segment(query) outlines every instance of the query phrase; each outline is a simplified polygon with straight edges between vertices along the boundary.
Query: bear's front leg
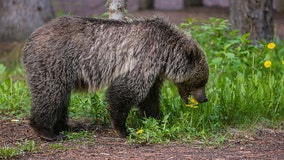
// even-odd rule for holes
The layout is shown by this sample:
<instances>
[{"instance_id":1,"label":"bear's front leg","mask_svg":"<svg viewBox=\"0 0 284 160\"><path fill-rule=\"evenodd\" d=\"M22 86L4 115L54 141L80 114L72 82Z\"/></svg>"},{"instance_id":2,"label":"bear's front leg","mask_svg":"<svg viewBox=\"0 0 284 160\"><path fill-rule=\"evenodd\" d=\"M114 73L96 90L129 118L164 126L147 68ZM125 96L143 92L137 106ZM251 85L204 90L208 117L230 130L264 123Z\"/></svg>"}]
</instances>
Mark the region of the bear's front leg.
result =
<instances>
[{"instance_id":1,"label":"bear's front leg","mask_svg":"<svg viewBox=\"0 0 284 160\"><path fill-rule=\"evenodd\" d=\"M126 82L127 79L121 77L121 78L116 79L109 87L106 93L106 99L109 105L109 109L112 127L120 136L125 138L128 134L126 128L126 120L131 107L137 104L137 100L139 97L139 90L138 92L133 90L134 87L132 87L131 83Z\"/></svg>"},{"instance_id":2,"label":"bear's front leg","mask_svg":"<svg viewBox=\"0 0 284 160\"><path fill-rule=\"evenodd\" d=\"M111 119L111 124L113 128L120 136L121 137L125 138L128 134L126 130L126 121L127 117L132 105L132 104L128 102L131 102L131 98L121 94L117 92L117 90L118 88L111 86L110 87L107 91L106 96L109 106L110 117Z\"/></svg>"},{"instance_id":3,"label":"bear's front leg","mask_svg":"<svg viewBox=\"0 0 284 160\"><path fill-rule=\"evenodd\" d=\"M128 112L126 111L115 110L114 108L117 108L114 106L110 106L110 111L111 123L112 127L120 137L124 138L129 135L128 134L128 133L126 129L126 121L128 114L129 110Z\"/></svg>"},{"instance_id":4,"label":"bear's front leg","mask_svg":"<svg viewBox=\"0 0 284 160\"><path fill-rule=\"evenodd\" d=\"M163 81L162 79L158 78L157 79L154 84L151 88L148 94L145 98L145 99L141 101L138 105L139 108L142 114L147 117L159 118L160 114L160 91Z\"/></svg>"}]
</instances>

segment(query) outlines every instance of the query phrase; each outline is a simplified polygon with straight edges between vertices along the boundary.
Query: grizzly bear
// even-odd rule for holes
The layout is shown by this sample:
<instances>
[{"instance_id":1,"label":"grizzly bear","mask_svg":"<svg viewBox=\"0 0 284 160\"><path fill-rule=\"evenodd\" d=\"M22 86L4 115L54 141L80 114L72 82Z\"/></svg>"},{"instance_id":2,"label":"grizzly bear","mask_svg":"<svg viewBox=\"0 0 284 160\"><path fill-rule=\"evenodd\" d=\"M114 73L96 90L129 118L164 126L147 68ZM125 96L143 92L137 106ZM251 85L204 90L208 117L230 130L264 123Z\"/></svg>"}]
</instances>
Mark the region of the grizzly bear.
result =
<instances>
[{"instance_id":1,"label":"grizzly bear","mask_svg":"<svg viewBox=\"0 0 284 160\"><path fill-rule=\"evenodd\" d=\"M108 103L112 126L122 137L127 136L125 121L132 106L136 106L148 117L156 117L160 114L159 103L160 90L164 80L167 79L171 81L175 84L182 99L187 103L189 95L193 95L198 102L206 102L205 87L208 80L209 70L205 54L196 41L192 36L187 36L170 24L161 18L127 21L107 20L77 17L62 17L53 20L39 28L33 33L27 41L23 50L23 64L27 75L27 79L31 95L31 106L30 125L42 139L50 141L62 140L67 137L60 133L68 129L68 108L71 91L75 89L94 91L100 89L105 86L109 86L106 92L106 100Z\"/></svg>"}]
</instances>

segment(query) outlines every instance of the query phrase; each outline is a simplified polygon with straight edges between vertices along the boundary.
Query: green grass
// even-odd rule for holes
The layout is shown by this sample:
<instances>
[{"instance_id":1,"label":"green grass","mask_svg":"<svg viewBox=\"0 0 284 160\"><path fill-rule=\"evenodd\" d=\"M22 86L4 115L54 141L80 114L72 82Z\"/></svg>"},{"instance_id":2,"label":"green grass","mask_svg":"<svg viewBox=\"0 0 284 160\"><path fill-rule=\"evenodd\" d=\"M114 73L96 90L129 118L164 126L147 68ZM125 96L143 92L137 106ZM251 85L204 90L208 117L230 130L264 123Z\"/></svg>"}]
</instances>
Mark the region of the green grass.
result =
<instances>
[{"instance_id":1,"label":"green grass","mask_svg":"<svg viewBox=\"0 0 284 160\"><path fill-rule=\"evenodd\" d=\"M52 143L48 146L53 150L58 150L63 151L67 150L67 146L66 148L63 144L59 143Z\"/></svg>"},{"instance_id":2,"label":"green grass","mask_svg":"<svg viewBox=\"0 0 284 160\"><path fill-rule=\"evenodd\" d=\"M25 154L23 153L27 152L31 153L36 151L39 150L39 146L36 146L34 141L25 140L22 142L17 142L15 146L11 147L12 146L5 145L5 146L0 148L0 159L8 159L18 155Z\"/></svg>"},{"instance_id":3,"label":"green grass","mask_svg":"<svg viewBox=\"0 0 284 160\"><path fill-rule=\"evenodd\" d=\"M20 154L20 152L17 148L13 147L5 146L1 148L0 149L0 158L3 159L7 159Z\"/></svg>"},{"instance_id":4,"label":"green grass","mask_svg":"<svg viewBox=\"0 0 284 160\"><path fill-rule=\"evenodd\" d=\"M0 114L3 114L10 115L18 117L27 116L29 112L29 103L30 105L29 91L27 86L24 80L24 75L23 71L21 67L18 67L12 70L7 69L3 64L0 64Z\"/></svg>"},{"instance_id":5,"label":"green grass","mask_svg":"<svg viewBox=\"0 0 284 160\"><path fill-rule=\"evenodd\" d=\"M127 120L127 123L131 134L128 138L128 142L145 144L154 143L164 143L173 140L178 140L184 142L189 142L193 139L198 138L209 144L212 137L217 144L223 143L227 127L244 128L253 128L260 123L276 127L284 118L284 47L284 43L277 38L272 41L277 45L273 50L266 47L269 42L262 41L254 44L248 39L248 34L239 36L236 30L230 30L230 26L226 20L212 18L207 21L197 23L192 19L188 19L188 23L181 24L180 28L184 30L188 35L193 35L200 44L206 53L210 69L210 78L207 87L207 95L210 102L203 104L199 104L198 108L194 108L186 107L178 95L177 91L172 83L166 82L162 89L161 102L161 109L164 116L159 120L150 118L146 119L142 118L136 109L132 110ZM24 80L24 73L21 67L19 66L12 70L7 69L4 65L0 65L0 114L5 115L10 115L18 117L29 116L30 102L28 88ZM110 125L109 116L107 110L107 105L104 99L104 90L95 94L79 93L72 94L70 105L70 117L77 119L90 119L95 123L103 125ZM272 65L268 68L263 65L267 61L271 61ZM75 135L69 134L74 138L77 139Z\"/></svg>"}]
</instances>

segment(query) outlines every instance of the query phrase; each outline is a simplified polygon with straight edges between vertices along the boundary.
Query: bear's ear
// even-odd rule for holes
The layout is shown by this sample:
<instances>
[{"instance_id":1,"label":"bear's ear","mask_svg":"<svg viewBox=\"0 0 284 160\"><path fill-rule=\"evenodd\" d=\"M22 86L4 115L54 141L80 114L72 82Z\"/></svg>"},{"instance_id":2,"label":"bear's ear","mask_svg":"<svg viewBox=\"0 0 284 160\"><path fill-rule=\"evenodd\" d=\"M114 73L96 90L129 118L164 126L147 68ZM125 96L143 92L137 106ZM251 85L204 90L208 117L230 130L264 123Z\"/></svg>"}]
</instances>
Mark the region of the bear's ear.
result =
<instances>
[{"instance_id":1,"label":"bear's ear","mask_svg":"<svg viewBox=\"0 0 284 160\"><path fill-rule=\"evenodd\" d=\"M201 57L201 50L196 44L192 44L188 46L185 48L185 50L186 58L191 62L198 62Z\"/></svg>"}]
</instances>

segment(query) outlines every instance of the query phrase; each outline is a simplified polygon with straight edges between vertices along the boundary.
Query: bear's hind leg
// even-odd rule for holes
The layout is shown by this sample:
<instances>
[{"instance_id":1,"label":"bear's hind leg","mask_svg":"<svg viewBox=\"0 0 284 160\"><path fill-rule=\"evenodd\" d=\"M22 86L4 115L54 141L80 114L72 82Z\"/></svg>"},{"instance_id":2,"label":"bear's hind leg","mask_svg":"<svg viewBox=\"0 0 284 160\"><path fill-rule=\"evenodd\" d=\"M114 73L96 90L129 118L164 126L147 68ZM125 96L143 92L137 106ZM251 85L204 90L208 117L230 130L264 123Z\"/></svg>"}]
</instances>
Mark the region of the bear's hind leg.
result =
<instances>
[{"instance_id":1,"label":"bear's hind leg","mask_svg":"<svg viewBox=\"0 0 284 160\"><path fill-rule=\"evenodd\" d=\"M54 83L49 85L51 87L47 87L35 88L39 86L31 86L31 93L32 101L31 106L32 106L31 110L30 125L43 140L50 141L56 141L66 139L66 136L59 133L67 129L68 108L71 90L67 90L66 87L61 87L65 85L59 83L54 85ZM52 87L54 89L49 89Z\"/></svg>"},{"instance_id":2,"label":"bear's hind leg","mask_svg":"<svg viewBox=\"0 0 284 160\"><path fill-rule=\"evenodd\" d=\"M61 106L61 111L58 111L58 117L56 122L53 128L54 133L59 134L61 133L59 132L67 131L71 128L69 127L67 121L68 123L68 109L70 98L70 91L68 94L62 97L63 98L60 105L58 106Z\"/></svg>"}]
</instances>

